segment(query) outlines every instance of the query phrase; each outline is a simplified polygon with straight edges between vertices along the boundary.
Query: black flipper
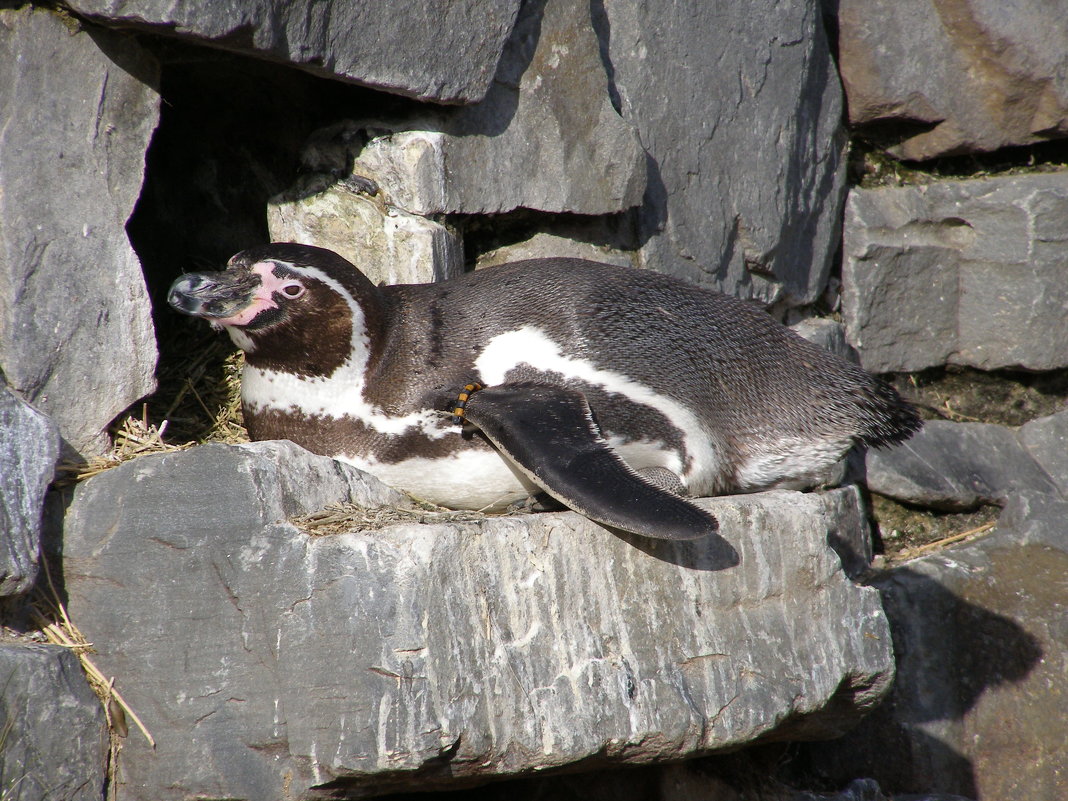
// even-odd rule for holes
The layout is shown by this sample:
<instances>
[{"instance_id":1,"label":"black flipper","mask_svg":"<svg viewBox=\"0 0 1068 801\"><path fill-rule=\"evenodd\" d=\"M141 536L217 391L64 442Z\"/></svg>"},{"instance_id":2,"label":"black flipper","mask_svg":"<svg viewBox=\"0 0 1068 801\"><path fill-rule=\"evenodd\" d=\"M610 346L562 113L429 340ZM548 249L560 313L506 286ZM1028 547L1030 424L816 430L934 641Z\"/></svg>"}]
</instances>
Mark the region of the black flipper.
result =
<instances>
[{"instance_id":1,"label":"black flipper","mask_svg":"<svg viewBox=\"0 0 1068 801\"><path fill-rule=\"evenodd\" d=\"M566 388L536 383L516 383L489 387L472 393L466 403L464 418L479 428L492 443L539 487L572 509L601 524L643 536L671 540L690 540L717 533L718 523L713 515L641 478L615 454L603 438L583 394Z\"/></svg>"}]
</instances>

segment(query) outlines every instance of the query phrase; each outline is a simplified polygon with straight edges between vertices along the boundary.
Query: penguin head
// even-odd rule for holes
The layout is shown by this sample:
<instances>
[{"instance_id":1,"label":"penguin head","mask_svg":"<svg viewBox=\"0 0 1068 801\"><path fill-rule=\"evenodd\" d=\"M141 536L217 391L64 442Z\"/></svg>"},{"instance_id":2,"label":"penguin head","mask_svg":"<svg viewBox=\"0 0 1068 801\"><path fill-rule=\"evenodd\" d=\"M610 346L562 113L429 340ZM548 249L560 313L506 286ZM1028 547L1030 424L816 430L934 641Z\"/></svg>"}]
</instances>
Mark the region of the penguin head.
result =
<instances>
[{"instance_id":1,"label":"penguin head","mask_svg":"<svg viewBox=\"0 0 1068 801\"><path fill-rule=\"evenodd\" d=\"M378 289L353 265L334 252L320 248L289 243L274 243L245 250L231 257L224 271L183 274L171 285L167 301L177 311L207 320L214 328L226 330L237 345L246 352L248 363L310 377L330 375L359 349L369 352L383 319Z\"/></svg>"}]
</instances>

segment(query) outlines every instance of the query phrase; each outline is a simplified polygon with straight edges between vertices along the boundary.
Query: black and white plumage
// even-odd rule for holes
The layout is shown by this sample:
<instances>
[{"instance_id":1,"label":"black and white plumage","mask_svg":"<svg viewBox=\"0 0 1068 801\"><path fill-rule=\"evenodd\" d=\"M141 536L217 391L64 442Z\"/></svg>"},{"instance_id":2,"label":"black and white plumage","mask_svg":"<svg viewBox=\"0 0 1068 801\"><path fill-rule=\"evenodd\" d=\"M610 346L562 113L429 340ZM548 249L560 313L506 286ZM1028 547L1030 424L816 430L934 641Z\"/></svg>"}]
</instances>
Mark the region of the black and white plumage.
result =
<instances>
[{"instance_id":1,"label":"black and white plumage","mask_svg":"<svg viewBox=\"0 0 1068 801\"><path fill-rule=\"evenodd\" d=\"M540 489L601 523L648 536L689 539L716 530L713 516L657 485L668 479L694 496L811 484L854 445L881 446L905 440L922 425L914 410L890 388L860 368L809 343L750 304L656 273L573 259L537 259L494 267L442 283L376 287L352 265L330 250L277 242L238 253L223 272L186 274L171 287L170 305L226 329L247 355L241 391L246 423L252 439L287 438L313 451L351 463L419 497L453 508L502 508ZM464 387L473 381L484 386L467 400L465 436L449 414Z\"/></svg>"}]
</instances>

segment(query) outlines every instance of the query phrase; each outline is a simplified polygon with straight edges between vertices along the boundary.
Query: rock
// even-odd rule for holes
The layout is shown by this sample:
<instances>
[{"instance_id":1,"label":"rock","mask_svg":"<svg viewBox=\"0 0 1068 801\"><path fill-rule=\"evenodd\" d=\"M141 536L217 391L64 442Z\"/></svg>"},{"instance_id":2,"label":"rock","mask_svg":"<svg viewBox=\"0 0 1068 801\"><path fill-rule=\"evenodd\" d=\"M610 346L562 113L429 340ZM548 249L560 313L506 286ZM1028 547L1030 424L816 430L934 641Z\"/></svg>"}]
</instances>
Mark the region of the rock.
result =
<instances>
[{"instance_id":1,"label":"rock","mask_svg":"<svg viewBox=\"0 0 1068 801\"><path fill-rule=\"evenodd\" d=\"M401 130L371 139L355 158L355 173L378 181L394 204L421 216L444 213L491 214L522 208L590 215L615 213L640 204L645 186L645 157L635 132L612 107L607 90L607 79L590 19L590 5L579 0L534 0L524 4L492 86L481 104L396 124L426 130Z\"/></svg>"},{"instance_id":2,"label":"rock","mask_svg":"<svg viewBox=\"0 0 1068 801\"><path fill-rule=\"evenodd\" d=\"M858 351L865 367L875 372L912 371L949 363L989 370L998 368L1055 369L1068 365L1068 353L1061 344L1068 339L1068 284L1061 280L1068 244L1063 222L1068 212L1068 171L980 180L938 182L930 185L851 190L847 205L843 249L843 310L849 341Z\"/></svg>"},{"instance_id":3,"label":"rock","mask_svg":"<svg viewBox=\"0 0 1068 801\"><path fill-rule=\"evenodd\" d=\"M617 250L546 233L539 233L525 241L501 247L485 253L478 257L475 268L480 269L523 260L553 257L575 258L611 264L624 267L633 265L632 254Z\"/></svg>"},{"instance_id":4,"label":"rock","mask_svg":"<svg viewBox=\"0 0 1068 801\"><path fill-rule=\"evenodd\" d=\"M823 292L838 243L845 165L841 91L822 28L818 3L808 1L674 5L652 0L605 0L596 16L612 88L624 118L635 126L650 158L649 185L640 213L641 260L649 267L744 297L796 306L813 302Z\"/></svg>"},{"instance_id":5,"label":"rock","mask_svg":"<svg viewBox=\"0 0 1068 801\"><path fill-rule=\"evenodd\" d=\"M465 0L445 4L431 0L406 0L384 4L372 2L319 3L314 0L253 2L248 0L220 5L209 0L189 0L179 3L168 0L72 0L67 6L106 25L134 27L162 35L176 35L208 45L291 64L321 76L344 79L403 95L442 102L472 103L483 98L496 71L501 52L515 22L520 0Z\"/></svg>"},{"instance_id":6,"label":"rock","mask_svg":"<svg viewBox=\"0 0 1068 801\"><path fill-rule=\"evenodd\" d=\"M1011 499L992 534L907 563L876 580L892 627L898 674L888 700L845 738L830 743L801 745L802 760L810 771L834 783L856 775L872 776L887 793L955 793L979 799L1051 799L1068 797L1068 723L1063 713L1063 700L1068 693L1068 608L1063 579L1068 569L1068 503L1043 495L1020 494Z\"/></svg>"},{"instance_id":7,"label":"rock","mask_svg":"<svg viewBox=\"0 0 1068 801\"><path fill-rule=\"evenodd\" d=\"M266 798L381 793L405 787L424 790L594 761L601 765L673 761L754 740L833 736L877 703L892 678L890 642L876 594L847 580L827 541L863 519L855 488L810 495L785 491L701 501L715 512L732 547L715 542L674 545L618 537L571 512L425 524L405 523L329 536L308 536L284 519L332 501L393 502L393 497L360 484L364 474L286 443L215 445L134 460L78 485L64 527L64 569L70 614L95 646L97 663L107 675L122 676L120 690L158 741L154 752L134 736L125 742L119 799Z\"/></svg>"},{"instance_id":8,"label":"rock","mask_svg":"<svg viewBox=\"0 0 1068 801\"><path fill-rule=\"evenodd\" d=\"M825 318L812 317L800 321L790 326L795 333L809 341L846 359L856 362L857 358L855 353L846 340L844 325L836 321Z\"/></svg>"},{"instance_id":9,"label":"rock","mask_svg":"<svg viewBox=\"0 0 1068 801\"><path fill-rule=\"evenodd\" d=\"M89 687L75 654L67 648L52 645L0 642L0 717L4 722L3 746L0 750L0 790L4 797L21 801L99 801L104 797L108 746L108 734L104 711L98 698Z\"/></svg>"},{"instance_id":10,"label":"rock","mask_svg":"<svg viewBox=\"0 0 1068 801\"><path fill-rule=\"evenodd\" d=\"M1050 416L1034 420L1022 426L1018 432L1019 439L1030 455L1053 481L1062 495L1068 498L1068 410Z\"/></svg>"},{"instance_id":11,"label":"rock","mask_svg":"<svg viewBox=\"0 0 1068 801\"><path fill-rule=\"evenodd\" d=\"M0 217L0 367L9 385L54 420L67 444L85 456L102 453L109 443L103 431L119 413L155 388L156 351L149 300L138 260L127 240L124 226L139 195L147 145L157 120L156 66L133 41L96 28L72 32L62 18L45 10L0 10L0 62L7 65L8 78L0 83Z\"/></svg>"},{"instance_id":12,"label":"rock","mask_svg":"<svg viewBox=\"0 0 1068 801\"><path fill-rule=\"evenodd\" d=\"M24 593L34 585L38 571L42 511L45 493L53 477L59 453L59 436L55 425L0 384L0 533L0 597Z\"/></svg>"},{"instance_id":13,"label":"rock","mask_svg":"<svg viewBox=\"0 0 1068 801\"><path fill-rule=\"evenodd\" d=\"M268 224L272 241L288 241L324 247L335 251L354 264L375 284L426 283L458 276L464 272L462 240L442 224L382 203L381 199L355 191L343 182L334 182L319 191L302 192L296 199L290 193L273 199L268 207Z\"/></svg>"},{"instance_id":14,"label":"rock","mask_svg":"<svg viewBox=\"0 0 1068 801\"><path fill-rule=\"evenodd\" d=\"M887 0L838 0L839 66L847 97L850 123L863 129L866 125L895 141L889 152L902 159L915 160L994 150L1068 136L1068 17L1041 0L1025 0L1013 4L1010 12L999 0L967 0L949 5L932 0L903 4Z\"/></svg>"},{"instance_id":15,"label":"rock","mask_svg":"<svg viewBox=\"0 0 1068 801\"><path fill-rule=\"evenodd\" d=\"M867 455L867 486L873 492L905 502L935 509L952 510L973 509L982 504L1004 505L1015 491L1031 491L1058 494L1058 487L1028 453L1012 429L1000 425L977 423L959 423L937 420L926 422L923 429L906 442L891 449L869 451Z\"/></svg>"}]
</instances>

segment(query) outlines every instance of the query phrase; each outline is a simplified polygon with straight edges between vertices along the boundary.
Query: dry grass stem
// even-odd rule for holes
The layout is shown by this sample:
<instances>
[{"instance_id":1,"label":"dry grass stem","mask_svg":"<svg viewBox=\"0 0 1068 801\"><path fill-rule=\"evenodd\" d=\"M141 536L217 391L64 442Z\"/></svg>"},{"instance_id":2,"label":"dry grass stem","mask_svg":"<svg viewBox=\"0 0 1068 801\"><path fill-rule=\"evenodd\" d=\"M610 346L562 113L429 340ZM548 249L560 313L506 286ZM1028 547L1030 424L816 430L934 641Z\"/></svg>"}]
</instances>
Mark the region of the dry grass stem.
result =
<instances>
[{"instance_id":1,"label":"dry grass stem","mask_svg":"<svg viewBox=\"0 0 1068 801\"><path fill-rule=\"evenodd\" d=\"M995 520L957 534L904 551L894 561L903 561L914 558L929 552L939 550L948 545L965 540L992 529L998 524Z\"/></svg>"},{"instance_id":2,"label":"dry grass stem","mask_svg":"<svg viewBox=\"0 0 1068 801\"><path fill-rule=\"evenodd\" d=\"M92 688L100 699L105 711L110 730L114 731L112 708L118 706L125 719L133 720L151 746L155 749L155 741L141 720L114 686L114 678L106 678L87 655L93 651L93 646L71 620L65 607L60 600L52 579L47 560L42 560L48 588L47 592L39 586L34 589L31 597L30 612L34 621L49 642L68 648L77 655Z\"/></svg>"},{"instance_id":3,"label":"dry grass stem","mask_svg":"<svg viewBox=\"0 0 1068 801\"><path fill-rule=\"evenodd\" d=\"M413 509L404 509L386 506L369 508L347 503L330 504L323 509L309 514L290 518L289 522L305 533L312 536L324 536L355 531L375 530L398 523L443 523L474 522L486 519L487 515L480 511L449 510L433 507Z\"/></svg>"}]
</instances>

